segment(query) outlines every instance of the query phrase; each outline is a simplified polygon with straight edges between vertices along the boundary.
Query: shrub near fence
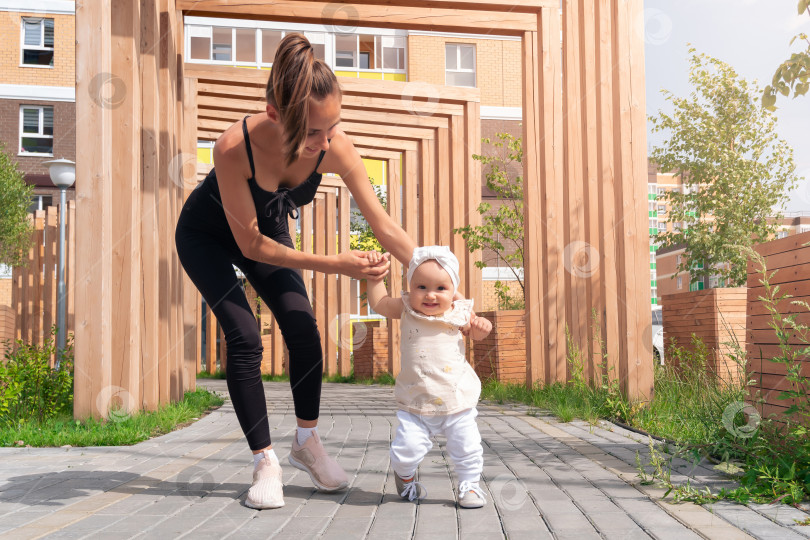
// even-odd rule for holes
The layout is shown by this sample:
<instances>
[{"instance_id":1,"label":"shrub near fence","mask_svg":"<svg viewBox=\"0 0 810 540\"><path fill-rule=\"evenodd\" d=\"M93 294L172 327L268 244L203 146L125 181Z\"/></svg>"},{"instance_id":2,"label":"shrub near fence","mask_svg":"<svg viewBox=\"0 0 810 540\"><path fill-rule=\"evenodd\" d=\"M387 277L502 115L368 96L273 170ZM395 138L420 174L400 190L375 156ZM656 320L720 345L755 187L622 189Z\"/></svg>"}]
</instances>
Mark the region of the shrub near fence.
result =
<instances>
[{"instance_id":1,"label":"shrub near fence","mask_svg":"<svg viewBox=\"0 0 810 540\"><path fill-rule=\"evenodd\" d=\"M750 261L748 265L747 350L749 361L749 377L756 382L750 387L750 395L763 417L773 414L780 415L792 404L792 400L779 400L779 393L790 388L786 377L786 365L770 360L781 355L777 333L768 325L774 319L767 309L767 304L759 299L767 293L761 282L763 277L756 262ZM810 240L810 233L802 233L755 246L755 251L763 258L768 274L775 273L769 280L771 285L780 287L777 296L785 294L793 296L779 302L776 307L782 316L796 315L796 322L810 325L810 315L805 307L793 304L794 301L810 302L810 246L805 246ZM801 364L799 372L802 377L810 377L810 359L806 355L798 359ZM793 334L788 342L794 347L801 348L808 346Z\"/></svg>"}]
</instances>

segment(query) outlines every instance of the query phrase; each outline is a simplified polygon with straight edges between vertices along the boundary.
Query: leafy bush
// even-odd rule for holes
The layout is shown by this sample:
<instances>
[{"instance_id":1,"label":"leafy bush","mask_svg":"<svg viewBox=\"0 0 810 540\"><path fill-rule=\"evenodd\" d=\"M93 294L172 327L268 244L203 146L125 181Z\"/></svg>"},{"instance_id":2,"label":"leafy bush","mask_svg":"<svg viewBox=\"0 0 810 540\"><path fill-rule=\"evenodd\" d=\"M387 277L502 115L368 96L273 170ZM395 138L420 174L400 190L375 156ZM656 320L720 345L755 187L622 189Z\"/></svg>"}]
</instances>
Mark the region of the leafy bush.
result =
<instances>
[{"instance_id":1,"label":"leafy bush","mask_svg":"<svg viewBox=\"0 0 810 540\"><path fill-rule=\"evenodd\" d=\"M43 345L27 344L18 339L14 347L7 348L5 363L0 365L0 426L13 426L32 421L40 422L64 414L72 414L73 396L73 350L70 342L59 359L58 367L50 368L49 361L56 355L53 332Z\"/></svg>"}]
</instances>

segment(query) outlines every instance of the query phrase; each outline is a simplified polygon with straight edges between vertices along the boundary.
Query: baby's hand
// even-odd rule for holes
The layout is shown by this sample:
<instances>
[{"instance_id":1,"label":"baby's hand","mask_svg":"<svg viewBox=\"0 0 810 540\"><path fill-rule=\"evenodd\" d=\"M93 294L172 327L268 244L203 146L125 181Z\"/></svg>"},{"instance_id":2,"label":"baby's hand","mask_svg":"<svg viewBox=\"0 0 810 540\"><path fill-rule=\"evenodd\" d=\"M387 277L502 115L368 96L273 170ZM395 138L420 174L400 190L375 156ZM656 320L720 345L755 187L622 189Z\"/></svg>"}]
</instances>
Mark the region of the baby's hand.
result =
<instances>
[{"instance_id":1,"label":"baby's hand","mask_svg":"<svg viewBox=\"0 0 810 540\"><path fill-rule=\"evenodd\" d=\"M368 252L364 252L366 258L371 266L376 266L384 264L389 260L389 254L385 254L374 251L370 251ZM377 282L381 281L389 272L387 268L385 272L380 274L373 277L367 277L368 281Z\"/></svg>"},{"instance_id":2,"label":"baby's hand","mask_svg":"<svg viewBox=\"0 0 810 540\"><path fill-rule=\"evenodd\" d=\"M469 337L474 340L478 340L483 339L488 336L492 329L492 323L487 319L482 317L474 316L470 323L470 327L468 333Z\"/></svg>"}]
</instances>

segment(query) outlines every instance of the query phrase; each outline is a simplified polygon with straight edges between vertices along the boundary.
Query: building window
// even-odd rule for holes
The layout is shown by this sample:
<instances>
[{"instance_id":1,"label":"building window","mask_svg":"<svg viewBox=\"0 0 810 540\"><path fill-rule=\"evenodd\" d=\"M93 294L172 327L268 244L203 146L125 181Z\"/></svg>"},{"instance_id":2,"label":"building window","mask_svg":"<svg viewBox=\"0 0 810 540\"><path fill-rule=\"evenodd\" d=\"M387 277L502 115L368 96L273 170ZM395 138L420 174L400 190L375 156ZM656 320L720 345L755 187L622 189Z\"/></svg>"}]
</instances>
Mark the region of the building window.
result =
<instances>
[{"instance_id":1,"label":"building window","mask_svg":"<svg viewBox=\"0 0 810 540\"><path fill-rule=\"evenodd\" d=\"M657 193L657 185L655 184L648 184L648 194L656 195Z\"/></svg>"},{"instance_id":2,"label":"building window","mask_svg":"<svg viewBox=\"0 0 810 540\"><path fill-rule=\"evenodd\" d=\"M655 264L656 262L656 254L653 252L651 252L650 255L650 262L651 264Z\"/></svg>"},{"instance_id":3,"label":"building window","mask_svg":"<svg viewBox=\"0 0 810 540\"><path fill-rule=\"evenodd\" d=\"M38 107L30 106L21 106L20 111L20 154L31 154L53 156L53 107L49 106L42 106Z\"/></svg>"},{"instance_id":4,"label":"building window","mask_svg":"<svg viewBox=\"0 0 810 540\"><path fill-rule=\"evenodd\" d=\"M682 260L682 254L681 256L680 254L676 256L676 264L679 265L681 264Z\"/></svg>"},{"instance_id":5,"label":"building window","mask_svg":"<svg viewBox=\"0 0 810 540\"><path fill-rule=\"evenodd\" d=\"M471 87L476 87L476 74L475 70L476 62L474 45L451 44L446 44L446 85L450 86Z\"/></svg>"},{"instance_id":6,"label":"building window","mask_svg":"<svg viewBox=\"0 0 810 540\"><path fill-rule=\"evenodd\" d=\"M666 222L662 221L661 221L657 223L657 227L660 234L661 233L668 231L667 230Z\"/></svg>"},{"instance_id":7,"label":"building window","mask_svg":"<svg viewBox=\"0 0 810 540\"><path fill-rule=\"evenodd\" d=\"M187 60L234 65L267 66L272 65L278 45L286 32L275 30L251 28L239 28L212 26L186 25L187 41ZM316 58L325 61L324 34L305 32L306 36L311 42Z\"/></svg>"},{"instance_id":8,"label":"building window","mask_svg":"<svg viewBox=\"0 0 810 540\"><path fill-rule=\"evenodd\" d=\"M666 188L660 187L658 189L658 194L659 196L666 195L666 191L667 192Z\"/></svg>"},{"instance_id":9,"label":"building window","mask_svg":"<svg viewBox=\"0 0 810 540\"><path fill-rule=\"evenodd\" d=\"M801 225L799 229L799 233L803 233L810 232L810 225Z\"/></svg>"},{"instance_id":10,"label":"building window","mask_svg":"<svg viewBox=\"0 0 810 540\"><path fill-rule=\"evenodd\" d=\"M678 290L682 289L682 277L679 276L677 279L677 288Z\"/></svg>"},{"instance_id":11,"label":"building window","mask_svg":"<svg viewBox=\"0 0 810 540\"><path fill-rule=\"evenodd\" d=\"M667 209L666 206L667 205L658 205L657 210L658 214L666 214Z\"/></svg>"},{"instance_id":12,"label":"building window","mask_svg":"<svg viewBox=\"0 0 810 540\"><path fill-rule=\"evenodd\" d=\"M781 230L777 232L777 239L779 239L787 237L789 235L789 231L785 230Z\"/></svg>"},{"instance_id":13,"label":"building window","mask_svg":"<svg viewBox=\"0 0 810 540\"><path fill-rule=\"evenodd\" d=\"M54 47L54 20L49 18L36 18L24 17L22 20L22 39L21 54L22 58L21 63L24 66L34 66L53 67Z\"/></svg>"}]
</instances>

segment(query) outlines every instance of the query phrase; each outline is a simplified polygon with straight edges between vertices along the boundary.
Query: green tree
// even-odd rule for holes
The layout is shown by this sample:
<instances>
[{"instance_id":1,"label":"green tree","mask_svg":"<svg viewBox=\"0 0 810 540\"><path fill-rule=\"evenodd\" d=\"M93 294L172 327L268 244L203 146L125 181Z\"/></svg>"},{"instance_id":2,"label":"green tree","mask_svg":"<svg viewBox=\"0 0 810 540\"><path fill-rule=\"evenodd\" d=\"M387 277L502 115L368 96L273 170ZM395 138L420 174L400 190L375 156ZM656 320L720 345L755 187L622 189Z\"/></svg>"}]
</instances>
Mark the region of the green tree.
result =
<instances>
[{"instance_id":1,"label":"green tree","mask_svg":"<svg viewBox=\"0 0 810 540\"><path fill-rule=\"evenodd\" d=\"M470 226L454 229L454 233L461 234L465 241L470 252L489 249L505 262L515 278L521 290L519 297L512 296L508 284L499 280L494 283L500 309L516 309L523 308L525 303L525 291L522 272L524 258L524 233L523 180L521 176L509 177L509 167L514 163L522 163L522 140L507 133L496 133L496 142L486 137L481 141L498 149L493 155L473 155L474 159L481 161L484 166L489 168L486 175L488 187L502 203L496 212L492 212L492 204L483 201L477 209L482 218L482 224L478 226ZM476 267L483 268L487 265L484 261L476 261Z\"/></svg>"},{"instance_id":2,"label":"green tree","mask_svg":"<svg viewBox=\"0 0 810 540\"><path fill-rule=\"evenodd\" d=\"M771 85L765 87L762 97L762 105L770 110L775 110L775 104L778 93L788 97L792 90L794 98L806 94L810 88L810 39L806 33L800 33L792 38L790 42L791 46L797 40L802 40L808 45L806 50L792 54L790 58L781 64L774 74ZM806 14L810 17L810 0L798 0L798 15Z\"/></svg>"},{"instance_id":3,"label":"green tree","mask_svg":"<svg viewBox=\"0 0 810 540\"><path fill-rule=\"evenodd\" d=\"M4 146L0 143L0 264L6 264L12 266L18 266L23 264L31 242L31 236L32 224L28 218L28 208L33 187L26 184L23 177L16 164L4 150Z\"/></svg>"},{"instance_id":4,"label":"green tree","mask_svg":"<svg viewBox=\"0 0 810 540\"><path fill-rule=\"evenodd\" d=\"M367 221L359 210L353 210L350 222L350 232L351 236L350 243L351 250L386 252L380 244ZM387 210L387 201L383 186L377 185L372 180L372 186L381 205Z\"/></svg>"},{"instance_id":5,"label":"green tree","mask_svg":"<svg viewBox=\"0 0 810 540\"><path fill-rule=\"evenodd\" d=\"M668 137L661 146L654 147L650 156L662 171L672 172L681 179L685 187L683 193L669 192L666 196L672 206L668 221L682 225L672 231L656 234L656 240L663 247L685 244L686 255L676 271L690 271L694 281L717 275L729 286L740 286L746 281L746 257L741 247L764 241L776 232L774 218L785 201L787 192L796 182L792 148L776 134L776 116L759 105L760 88L739 77L729 64L690 49L690 81L694 89L688 97L678 97L666 90L662 91L674 110L670 115L660 110L658 115L650 118L653 132L664 132Z\"/></svg>"}]
</instances>

